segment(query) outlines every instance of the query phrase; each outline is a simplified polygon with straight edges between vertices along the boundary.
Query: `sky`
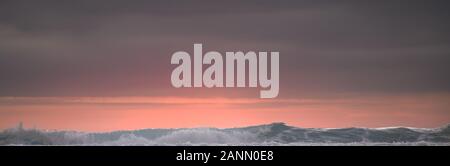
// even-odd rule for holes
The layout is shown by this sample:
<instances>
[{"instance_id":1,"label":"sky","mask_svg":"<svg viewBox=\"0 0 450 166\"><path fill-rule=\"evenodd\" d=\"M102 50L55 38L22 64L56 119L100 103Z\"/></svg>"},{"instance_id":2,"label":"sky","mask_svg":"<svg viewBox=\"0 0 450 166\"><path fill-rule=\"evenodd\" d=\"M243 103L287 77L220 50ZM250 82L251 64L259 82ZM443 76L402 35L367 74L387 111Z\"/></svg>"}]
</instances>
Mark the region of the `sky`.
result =
<instances>
[{"instance_id":1,"label":"sky","mask_svg":"<svg viewBox=\"0 0 450 166\"><path fill-rule=\"evenodd\" d=\"M9 128L22 121L27 126L47 129L97 131L124 130L142 128L222 127L235 127L275 122L281 122L300 127L377 127L394 126L437 127L450 122L450 78L447 73L450 69L450 14L447 8L449 2L436 0L424 1L414 0L380 1L358 0L326 1L322 0L284 1L189 1L100 0L92 1L44 0L40 1L2 0L0 4L0 128ZM217 51L221 53L228 51L280 51L280 95L274 99L259 99L259 88L173 88L170 81L171 72L176 66L170 64L171 55L177 51L193 52L193 43L202 43L204 51Z\"/></svg>"}]
</instances>

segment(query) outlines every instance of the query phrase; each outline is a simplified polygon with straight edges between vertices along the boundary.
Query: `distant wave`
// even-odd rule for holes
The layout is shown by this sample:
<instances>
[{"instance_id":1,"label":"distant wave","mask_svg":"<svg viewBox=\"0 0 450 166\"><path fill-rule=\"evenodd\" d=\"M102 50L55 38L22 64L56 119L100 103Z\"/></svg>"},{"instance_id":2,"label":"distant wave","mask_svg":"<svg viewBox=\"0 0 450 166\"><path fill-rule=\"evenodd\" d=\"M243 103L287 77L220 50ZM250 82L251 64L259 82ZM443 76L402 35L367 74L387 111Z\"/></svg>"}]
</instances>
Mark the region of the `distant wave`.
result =
<instances>
[{"instance_id":1,"label":"distant wave","mask_svg":"<svg viewBox=\"0 0 450 166\"><path fill-rule=\"evenodd\" d=\"M174 129L147 129L127 131L119 131L99 133L93 133L70 131L46 131L34 129L23 129L22 127L4 130L0 134L0 145L105 145L109 146L146 145L152 146L169 145L262 145L316 146L327 145L395 145L404 146L427 145L450 145L450 124L439 128L426 129L422 128L395 127L385 128L341 128L331 129L309 128L301 128L289 126L283 123L273 123L271 124L238 128L216 129L218 128L196 128Z\"/></svg>"}]
</instances>

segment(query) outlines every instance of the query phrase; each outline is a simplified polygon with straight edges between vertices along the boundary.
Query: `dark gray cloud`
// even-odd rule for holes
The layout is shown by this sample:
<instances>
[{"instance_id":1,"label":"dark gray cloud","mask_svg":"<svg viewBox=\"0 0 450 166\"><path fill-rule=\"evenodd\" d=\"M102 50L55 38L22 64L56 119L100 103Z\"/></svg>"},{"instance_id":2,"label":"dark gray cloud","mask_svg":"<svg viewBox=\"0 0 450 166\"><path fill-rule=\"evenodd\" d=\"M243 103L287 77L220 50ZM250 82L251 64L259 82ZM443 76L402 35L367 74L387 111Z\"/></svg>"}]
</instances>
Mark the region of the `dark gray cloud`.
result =
<instances>
[{"instance_id":1,"label":"dark gray cloud","mask_svg":"<svg viewBox=\"0 0 450 166\"><path fill-rule=\"evenodd\" d=\"M173 95L169 77L173 66L169 65L171 53L181 50L191 51L193 42L202 42L206 50L231 51L231 50L280 51L281 57L281 97L330 93L397 93L450 92L450 80L446 74L450 69L450 29L448 5L446 1L312 1L225 1L221 2L201 1L123 1L119 0L99 1L0 1L0 96L93 95ZM222 90L206 90L210 94L223 94Z\"/></svg>"}]
</instances>

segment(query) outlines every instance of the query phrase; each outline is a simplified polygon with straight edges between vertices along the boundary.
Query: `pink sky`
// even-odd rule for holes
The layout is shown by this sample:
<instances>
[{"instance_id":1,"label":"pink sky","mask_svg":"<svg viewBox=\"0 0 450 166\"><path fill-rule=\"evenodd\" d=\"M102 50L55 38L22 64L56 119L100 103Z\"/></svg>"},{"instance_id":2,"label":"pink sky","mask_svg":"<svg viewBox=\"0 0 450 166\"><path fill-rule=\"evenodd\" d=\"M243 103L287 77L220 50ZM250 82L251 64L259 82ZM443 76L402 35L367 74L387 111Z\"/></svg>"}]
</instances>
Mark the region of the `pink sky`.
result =
<instances>
[{"instance_id":1,"label":"pink sky","mask_svg":"<svg viewBox=\"0 0 450 166\"><path fill-rule=\"evenodd\" d=\"M398 126L425 127L438 127L450 122L450 96L445 94L428 94L430 95L378 96L352 96L316 99L271 99L267 100L246 98L198 98L176 97L0 97L0 128L13 127L21 121L27 127L34 127L42 129L97 131L128 130L146 128L174 128L197 127L215 127L224 128L263 124L275 122L284 122L290 125L302 127L318 127L327 128L350 127L375 127Z\"/></svg>"}]
</instances>

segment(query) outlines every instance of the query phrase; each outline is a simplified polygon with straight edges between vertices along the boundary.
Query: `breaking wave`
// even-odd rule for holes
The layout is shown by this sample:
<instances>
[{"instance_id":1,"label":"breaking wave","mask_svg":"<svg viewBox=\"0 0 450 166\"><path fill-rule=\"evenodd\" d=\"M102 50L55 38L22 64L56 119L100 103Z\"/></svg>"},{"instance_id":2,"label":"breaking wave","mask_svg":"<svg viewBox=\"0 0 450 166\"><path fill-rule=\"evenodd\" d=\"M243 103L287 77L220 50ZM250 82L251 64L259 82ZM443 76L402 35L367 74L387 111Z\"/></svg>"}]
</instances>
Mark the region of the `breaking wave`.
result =
<instances>
[{"instance_id":1,"label":"breaking wave","mask_svg":"<svg viewBox=\"0 0 450 166\"><path fill-rule=\"evenodd\" d=\"M149 145L151 146L178 145L283 145L295 146L338 145L395 145L404 146L427 145L450 145L450 124L440 128L425 129L421 128L393 127L389 128L339 128L335 129L303 128L288 126L283 123L273 123L271 124L238 128L219 129L215 128L197 128L175 129L147 129L127 131L119 131L100 133L93 133L70 131L46 131L34 129L26 129L20 128L8 129L0 132L0 145L104 145L108 146Z\"/></svg>"}]
</instances>

